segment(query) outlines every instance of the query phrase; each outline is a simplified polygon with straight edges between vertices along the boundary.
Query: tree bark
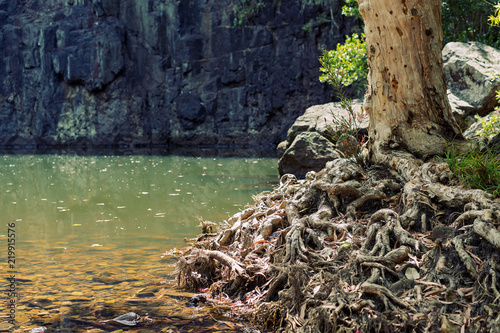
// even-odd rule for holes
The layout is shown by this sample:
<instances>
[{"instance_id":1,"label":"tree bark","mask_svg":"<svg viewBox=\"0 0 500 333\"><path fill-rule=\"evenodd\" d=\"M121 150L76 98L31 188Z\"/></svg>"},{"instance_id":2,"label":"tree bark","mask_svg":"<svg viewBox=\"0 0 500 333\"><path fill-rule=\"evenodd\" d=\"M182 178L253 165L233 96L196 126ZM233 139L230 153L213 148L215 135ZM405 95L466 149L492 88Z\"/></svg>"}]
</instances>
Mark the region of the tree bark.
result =
<instances>
[{"instance_id":1,"label":"tree bark","mask_svg":"<svg viewBox=\"0 0 500 333\"><path fill-rule=\"evenodd\" d=\"M462 133L453 116L447 96L442 56L441 1L437 0L358 0L360 12L364 18L369 67L368 90L365 95L364 109L370 116L369 140L370 158L373 162L389 164L392 150L405 150L418 157L441 154L445 151L447 142L454 140L463 140Z\"/></svg>"}]
</instances>

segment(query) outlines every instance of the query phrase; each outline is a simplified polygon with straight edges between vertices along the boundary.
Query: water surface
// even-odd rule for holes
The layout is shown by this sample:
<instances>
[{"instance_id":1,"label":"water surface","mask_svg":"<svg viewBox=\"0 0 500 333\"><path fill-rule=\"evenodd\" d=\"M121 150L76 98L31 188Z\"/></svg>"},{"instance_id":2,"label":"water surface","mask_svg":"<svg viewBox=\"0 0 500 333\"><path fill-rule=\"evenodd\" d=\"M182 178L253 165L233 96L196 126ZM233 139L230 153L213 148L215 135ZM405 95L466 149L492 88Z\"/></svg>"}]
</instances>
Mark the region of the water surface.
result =
<instances>
[{"instance_id":1,"label":"water surface","mask_svg":"<svg viewBox=\"0 0 500 333\"><path fill-rule=\"evenodd\" d=\"M173 286L171 261L160 261L160 254L174 247L181 248L185 246L184 238L194 237L200 231L198 217L218 223L253 202L252 195L271 189L277 179L276 160L271 158L198 158L177 156L88 156L55 155L5 155L0 157L0 218L1 268L4 275L15 270L17 294L16 325L9 330L33 328L44 325L55 331L84 331L90 329L108 331L105 320L132 310L144 318L150 316L151 321L145 322L139 332L151 326L152 332L169 328L172 332L188 330L186 311L190 313L196 310L183 308L184 300ZM15 228L15 268L8 266L7 241L9 224ZM197 313L200 317L197 325L206 329L220 322L207 322L207 316ZM148 293L140 290L154 287L158 289ZM0 315L8 314L0 309ZM157 288L162 283L166 288Z\"/></svg>"}]
</instances>

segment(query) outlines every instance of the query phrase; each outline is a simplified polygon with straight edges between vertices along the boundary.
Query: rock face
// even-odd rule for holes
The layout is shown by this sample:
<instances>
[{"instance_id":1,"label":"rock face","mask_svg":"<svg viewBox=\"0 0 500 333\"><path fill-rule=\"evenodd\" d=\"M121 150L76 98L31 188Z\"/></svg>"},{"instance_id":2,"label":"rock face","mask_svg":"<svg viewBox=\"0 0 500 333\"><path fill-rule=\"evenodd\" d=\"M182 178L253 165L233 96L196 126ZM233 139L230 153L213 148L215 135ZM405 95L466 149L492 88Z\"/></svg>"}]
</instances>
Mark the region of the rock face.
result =
<instances>
[{"instance_id":1,"label":"rock face","mask_svg":"<svg viewBox=\"0 0 500 333\"><path fill-rule=\"evenodd\" d=\"M463 43L453 42L446 45L443 50L444 71L448 88L448 94L455 118L461 125L462 129L468 128L471 123L467 118L476 115L484 116L492 111L498 103L495 97L496 95L495 91L500 89L500 78L495 77L495 73L500 76L500 50L491 47L480 43L475 42Z\"/></svg>"},{"instance_id":2,"label":"rock face","mask_svg":"<svg viewBox=\"0 0 500 333\"><path fill-rule=\"evenodd\" d=\"M340 14L341 1L332 0L328 6L307 5L301 0L281 2L265 1L265 6L239 26L234 26L234 5L238 0L121 0L74 0L22 1L0 0L0 146L45 145L153 145L276 144L282 140L293 121L308 106L332 100L333 91L318 81L319 58L322 49L332 48L349 33L352 23Z\"/></svg>"}]
</instances>

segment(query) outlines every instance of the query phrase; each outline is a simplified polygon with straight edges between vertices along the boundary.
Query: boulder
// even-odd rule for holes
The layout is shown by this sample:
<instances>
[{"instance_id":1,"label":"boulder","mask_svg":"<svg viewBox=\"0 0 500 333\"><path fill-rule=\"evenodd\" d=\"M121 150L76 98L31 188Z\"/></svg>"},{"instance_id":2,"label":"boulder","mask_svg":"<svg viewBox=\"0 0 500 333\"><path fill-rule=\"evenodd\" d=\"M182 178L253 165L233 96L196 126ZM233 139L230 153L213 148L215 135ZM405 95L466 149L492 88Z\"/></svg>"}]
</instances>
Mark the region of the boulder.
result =
<instances>
[{"instance_id":1,"label":"boulder","mask_svg":"<svg viewBox=\"0 0 500 333\"><path fill-rule=\"evenodd\" d=\"M471 123L466 119L477 114L483 116L493 111L498 104L495 91L500 89L500 80L497 75L500 74L500 51L492 47L476 42L462 43L457 42L447 43L443 50L443 64L448 90L448 94L455 118L464 130Z\"/></svg>"},{"instance_id":2,"label":"boulder","mask_svg":"<svg viewBox=\"0 0 500 333\"><path fill-rule=\"evenodd\" d=\"M312 107L307 108L303 115L297 118L288 131L286 142L290 145L299 133L306 131L315 131L326 137L331 137L332 132L342 120L349 121L350 113L337 102L311 106ZM352 104L353 110L356 117L357 128L368 128L368 118L361 115L361 110L363 101L360 99L355 99Z\"/></svg>"},{"instance_id":3,"label":"boulder","mask_svg":"<svg viewBox=\"0 0 500 333\"><path fill-rule=\"evenodd\" d=\"M280 175L290 173L295 175L299 178L304 178L307 172L312 171L318 171L324 168L325 164L331 160L342 157L341 153L337 151L335 145L319 133L314 131L305 131L299 133L280 159L278 168Z\"/></svg>"},{"instance_id":4,"label":"boulder","mask_svg":"<svg viewBox=\"0 0 500 333\"><path fill-rule=\"evenodd\" d=\"M278 147L279 167L278 167L280 175L287 173L291 173L300 178L304 177L308 171L317 171L323 168L327 161L344 156L343 152L348 152L352 147L352 138L348 136L341 142L336 143L333 139L333 135L337 128L341 123L349 122L350 116L349 112L338 103L326 103L328 104L316 105L308 108L302 116L298 117L294 124L290 128L287 133L287 140L281 143ZM367 134L368 119L361 115L362 100L353 100L353 108L356 119L353 128L357 128L360 133Z\"/></svg>"}]
</instances>

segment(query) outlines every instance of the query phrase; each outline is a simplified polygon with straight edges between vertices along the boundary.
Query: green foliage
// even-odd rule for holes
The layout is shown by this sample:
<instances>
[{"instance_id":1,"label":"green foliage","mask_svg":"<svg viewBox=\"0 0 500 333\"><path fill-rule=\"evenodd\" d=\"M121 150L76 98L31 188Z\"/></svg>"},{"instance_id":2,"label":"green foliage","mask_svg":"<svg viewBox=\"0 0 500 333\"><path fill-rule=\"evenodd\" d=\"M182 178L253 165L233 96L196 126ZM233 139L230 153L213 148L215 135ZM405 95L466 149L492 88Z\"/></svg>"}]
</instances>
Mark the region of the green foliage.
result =
<instances>
[{"instance_id":1,"label":"green foliage","mask_svg":"<svg viewBox=\"0 0 500 333\"><path fill-rule=\"evenodd\" d=\"M344 16L351 17L355 17L360 19L362 18L360 13L359 12L358 8L358 4L356 0L346 0L343 2L345 2L344 6L342 8L342 13Z\"/></svg>"},{"instance_id":2,"label":"green foliage","mask_svg":"<svg viewBox=\"0 0 500 333\"><path fill-rule=\"evenodd\" d=\"M500 25L500 4L498 4L494 6L495 8L494 15L492 15L488 18L488 22L492 25Z\"/></svg>"},{"instance_id":3,"label":"green foliage","mask_svg":"<svg viewBox=\"0 0 500 333\"><path fill-rule=\"evenodd\" d=\"M488 139L492 138L498 134L500 134L500 113L494 112L483 118L478 117L481 121L482 128L475 134L479 136ZM496 92L496 99L500 104L500 90ZM500 83L500 73L495 75L495 79ZM500 106L496 106L494 111L500 110ZM500 5L497 7L499 8L498 15L500 15Z\"/></svg>"},{"instance_id":4,"label":"green foliage","mask_svg":"<svg viewBox=\"0 0 500 333\"><path fill-rule=\"evenodd\" d=\"M366 90L368 70L366 44L364 33L360 35L354 34L350 37L346 36L346 40L344 44L337 44L336 50L324 51L323 56L319 60L321 65L320 69L321 73L319 80L322 82L326 82L334 86L338 90L337 86L341 85L348 86L352 84L355 88L358 94L362 94Z\"/></svg>"},{"instance_id":5,"label":"green foliage","mask_svg":"<svg viewBox=\"0 0 500 333\"><path fill-rule=\"evenodd\" d=\"M233 10L235 17L233 21L233 25L236 26L246 25L259 13L261 9L265 7L264 1L258 0L235 0L235 4L233 6Z\"/></svg>"},{"instance_id":6,"label":"green foliage","mask_svg":"<svg viewBox=\"0 0 500 333\"><path fill-rule=\"evenodd\" d=\"M491 150L487 150L483 152L478 148L474 148L469 153L463 154L458 154L456 149L453 145L447 148L446 157L446 161L454 175L458 178L461 184L475 188L481 189L490 193L497 197L500 195L500 156Z\"/></svg>"},{"instance_id":7,"label":"green foliage","mask_svg":"<svg viewBox=\"0 0 500 333\"><path fill-rule=\"evenodd\" d=\"M487 23L492 11L494 5L489 2L484 0L443 0L442 5L442 14L443 36L444 44L451 42L462 42L477 41L497 48L500 47L500 29Z\"/></svg>"},{"instance_id":8,"label":"green foliage","mask_svg":"<svg viewBox=\"0 0 500 333\"><path fill-rule=\"evenodd\" d=\"M500 115L498 114L490 114L489 117L480 118L481 120L482 128L475 134L477 135L484 138L490 139L497 135L498 134L500 134ZM497 106L495 110L499 110Z\"/></svg>"},{"instance_id":9,"label":"green foliage","mask_svg":"<svg viewBox=\"0 0 500 333\"><path fill-rule=\"evenodd\" d=\"M338 44L336 50L329 51L325 50L319 60L321 65L320 69L321 73L319 80L325 82L333 86L339 97L341 107L348 111L348 118L336 117L332 112L333 120L333 124L328 126L332 141L336 142L337 146L341 146L346 157L356 157L360 163L361 156L361 152L365 145L365 136L359 140L359 124L362 119L367 117L363 110L359 113L355 112L352 106L352 100L345 95L343 88L345 86L353 85L360 96L365 91L367 83L368 66L367 62L366 43L364 34L358 35L354 33L351 37L347 36L344 44Z\"/></svg>"},{"instance_id":10,"label":"green foliage","mask_svg":"<svg viewBox=\"0 0 500 333\"><path fill-rule=\"evenodd\" d=\"M359 134L360 122L368 116L362 111L359 113L354 110L352 104L352 99L347 97L343 91L343 87L351 83L353 77L351 73L338 67L338 59L335 60L335 51L324 51L324 56L320 60L322 73L324 73L320 79L323 82L327 82L332 85L337 93L340 100L340 106L348 112L348 118L338 117L332 112L333 123L327 125L328 131L330 135L330 139L338 145L342 145L342 150L347 157L354 157L361 159L361 152L365 145L365 136L359 140Z\"/></svg>"}]
</instances>

